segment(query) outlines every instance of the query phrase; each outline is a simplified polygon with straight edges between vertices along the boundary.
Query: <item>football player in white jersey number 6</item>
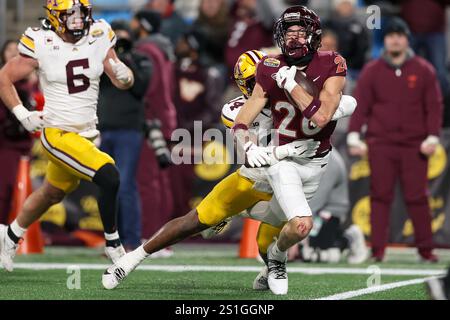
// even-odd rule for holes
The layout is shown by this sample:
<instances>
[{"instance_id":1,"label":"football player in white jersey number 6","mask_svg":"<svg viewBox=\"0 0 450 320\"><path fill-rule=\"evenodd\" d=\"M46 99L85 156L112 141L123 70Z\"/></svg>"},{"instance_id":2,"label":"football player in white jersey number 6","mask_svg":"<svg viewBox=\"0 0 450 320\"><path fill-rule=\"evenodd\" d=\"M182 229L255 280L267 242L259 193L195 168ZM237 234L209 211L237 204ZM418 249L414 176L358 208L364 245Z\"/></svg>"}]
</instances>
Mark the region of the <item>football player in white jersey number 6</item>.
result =
<instances>
[{"instance_id":1,"label":"football player in white jersey number 6","mask_svg":"<svg viewBox=\"0 0 450 320\"><path fill-rule=\"evenodd\" d=\"M0 225L0 262L7 271L13 271L13 259L20 240L28 227L34 222L51 206L62 201L65 195L76 189L81 179L94 182L100 188L99 207L104 228L106 243L105 253L115 263L125 252L119 238L116 225L116 198L120 182L118 171L112 158L96 148L92 141L98 134L96 128L97 118L96 113L100 75L105 72L117 88L127 90L134 84L134 78L130 69L117 58L114 49L116 38L110 26L104 20L92 21L90 0L48 0L46 6L46 17L40 28L28 28L20 39L19 47L20 55L6 64L0 71L0 98L29 132L42 130L41 142L49 161L45 180L42 186L29 196L17 218L8 226ZM40 83L45 97L44 112L29 112L22 104L12 83L29 76L34 70L38 71Z\"/></svg>"}]
</instances>

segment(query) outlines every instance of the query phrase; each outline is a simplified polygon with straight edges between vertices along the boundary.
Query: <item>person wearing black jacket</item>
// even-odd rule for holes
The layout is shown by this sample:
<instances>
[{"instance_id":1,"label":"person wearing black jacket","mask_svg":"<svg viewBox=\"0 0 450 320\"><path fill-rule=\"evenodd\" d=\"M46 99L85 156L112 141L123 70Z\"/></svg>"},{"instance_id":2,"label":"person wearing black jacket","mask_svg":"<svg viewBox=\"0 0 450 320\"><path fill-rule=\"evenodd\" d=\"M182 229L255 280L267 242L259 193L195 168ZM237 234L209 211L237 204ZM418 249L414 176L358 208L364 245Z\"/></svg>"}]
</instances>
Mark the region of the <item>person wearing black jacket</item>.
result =
<instances>
[{"instance_id":1,"label":"person wearing black jacket","mask_svg":"<svg viewBox=\"0 0 450 320\"><path fill-rule=\"evenodd\" d=\"M334 0L333 3L335 12L328 20L323 23L323 29L328 29L333 31L338 37L338 51L346 60L348 68L348 75L355 81L358 77L359 73L366 61L366 56L369 49L369 36L365 27L358 19L355 13L356 0Z\"/></svg>"},{"instance_id":2,"label":"person wearing black jacket","mask_svg":"<svg viewBox=\"0 0 450 320\"><path fill-rule=\"evenodd\" d=\"M124 246L126 250L130 250L140 245L141 237L141 206L136 181L136 174L143 141L145 124L144 97L148 87L152 71L152 63L147 57L134 50L129 28L126 21L114 21L110 24L117 36L116 52L119 58L133 71L135 79L133 87L125 91L117 89L106 76L102 76L100 84L100 92L98 108L99 129L101 133L101 142L100 149L109 154L114 158L120 172L121 180L118 198L118 221L118 230Z\"/></svg>"}]
</instances>

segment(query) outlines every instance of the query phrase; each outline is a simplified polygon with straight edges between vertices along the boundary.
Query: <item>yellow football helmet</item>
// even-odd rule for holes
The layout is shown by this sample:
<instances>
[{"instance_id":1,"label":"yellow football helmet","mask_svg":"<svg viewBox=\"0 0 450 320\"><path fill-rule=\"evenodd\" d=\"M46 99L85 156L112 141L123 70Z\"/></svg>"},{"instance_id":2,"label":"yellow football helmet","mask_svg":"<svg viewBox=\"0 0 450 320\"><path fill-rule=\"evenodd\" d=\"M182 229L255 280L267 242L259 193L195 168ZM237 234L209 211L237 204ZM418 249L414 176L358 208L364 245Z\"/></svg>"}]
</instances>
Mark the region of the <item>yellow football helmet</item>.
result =
<instances>
[{"instance_id":1,"label":"yellow football helmet","mask_svg":"<svg viewBox=\"0 0 450 320\"><path fill-rule=\"evenodd\" d=\"M90 0L47 0L47 3L45 7L47 15L47 22L50 26L52 30L59 34L64 34L64 33L72 35L75 40L77 40L88 34L91 25L93 21L92 16L92 6Z\"/></svg>"},{"instance_id":2,"label":"yellow football helmet","mask_svg":"<svg viewBox=\"0 0 450 320\"><path fill-rule=\"evenodd\" d=\"M257 64L262 58L266 56L266 53L256 50L250 50L240 55L235 65L233 77L237 85L246 98L247 98L251 95L256 82L255 77Z\"/></svg>"}]
</instances>

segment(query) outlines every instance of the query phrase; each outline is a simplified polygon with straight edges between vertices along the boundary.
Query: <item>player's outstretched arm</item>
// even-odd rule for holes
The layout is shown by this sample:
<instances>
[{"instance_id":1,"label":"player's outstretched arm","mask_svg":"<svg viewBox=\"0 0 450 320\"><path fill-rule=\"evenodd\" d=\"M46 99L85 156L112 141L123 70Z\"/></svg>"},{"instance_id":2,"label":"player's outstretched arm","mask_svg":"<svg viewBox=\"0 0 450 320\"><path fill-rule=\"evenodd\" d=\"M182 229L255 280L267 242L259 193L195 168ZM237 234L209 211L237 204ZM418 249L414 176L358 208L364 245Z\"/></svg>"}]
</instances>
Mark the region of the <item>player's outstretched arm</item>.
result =
<instances>
[{"instance_id":1,"label":"player's outstretched arm","mask_svg":"<svg viewBox=\"0 0 450 320\"><path fill-rule=\"evenodd\" d=\"M267 103L268 100L265 93L260 85L256 83L254 88L252 94L242 107L240 109L238 114L235 119L235 125L243 125L249 127Z\"/></svg>"},{"instance_id":2,"label":"player's outstretched arm","mask_svg":"<svg viewBox=\"0 0 450 320\"><path fill-rule=\"evenodd\" d=\"M130 68L129 68L122 62L118 58L113 48L110 48L104 61L104 68L105 72L108 76L113 84L118 88L124 90L130 89L134 83L134 77L133 73Z\"/></svg>"},{"instance_id":3,"label":"player's outstretched arm","mask_svg":"<svg viewBox=\"0 0 450 320\"><path fill-rule=\"evenodd\" d=\"M335 76L327 79L324 84L323 88L320 93L318 99L315 99L304 90L300 85L296 85L290 94L300 108L304 116L309 119L321 128L325 127L331 120L339 105L342 93L345 83L345 78L340 76Z\"/></svg>"}]
</instances>

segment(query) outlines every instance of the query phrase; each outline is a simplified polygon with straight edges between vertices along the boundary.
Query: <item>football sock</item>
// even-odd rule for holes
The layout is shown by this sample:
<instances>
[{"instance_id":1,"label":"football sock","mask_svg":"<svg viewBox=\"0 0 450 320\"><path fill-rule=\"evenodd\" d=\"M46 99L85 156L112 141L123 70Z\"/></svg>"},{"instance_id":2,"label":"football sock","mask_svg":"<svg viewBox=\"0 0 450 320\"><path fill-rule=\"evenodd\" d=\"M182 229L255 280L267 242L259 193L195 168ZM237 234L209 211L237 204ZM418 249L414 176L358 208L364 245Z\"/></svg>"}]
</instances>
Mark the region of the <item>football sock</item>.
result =
<instances>
[{"instance_id":1,"label":"football sock","mask_svg":"<svg viewBox=\"0 0 450 320\"><path fill-rule=\"evenodd\" d=\"M17 244L26 232L26 229L23 228L19 226L16 219L9 225L7 233L9 237L13 242Z\"/></svg>"},{"instance_id":2,"label":"football sock","mask_svg":"<svg viewBox=\"0 0 450 320\"><path fill-rule=\"evenodd\" d=\"M275 242L271 249L272 256L277 260L280 261L285 261L287 257L287 253L286 251L282 251L278 248L277 243L278 242Z\"/></svg>"},{"instance_id":3,"label":"football sock","mask_svg":"<svg viewBox=\"0 0 450 320\"><path fill-rule=\"evenodd\" d=\"M120 241L118 232L117 231L113 233L107 233L105 232L104 234L106 242L106 246L113 247L117 247L121 245L121 241Z\"/></svg>"},{"instance_id":4,"label":"football sock","mask_svg":"<svg viewBox=\"0 0 450 320\"><path fill-rule=\"evenodd\" d=\"M117 230L117 204L118 202L117 195L120 183L119 173L116 167L112 164L108 163L99 169L93 178L93 182L99 187L100 191L98 202L99 209L105 233L108 234L114 234Z\"/></svg>"}]
</instances>

